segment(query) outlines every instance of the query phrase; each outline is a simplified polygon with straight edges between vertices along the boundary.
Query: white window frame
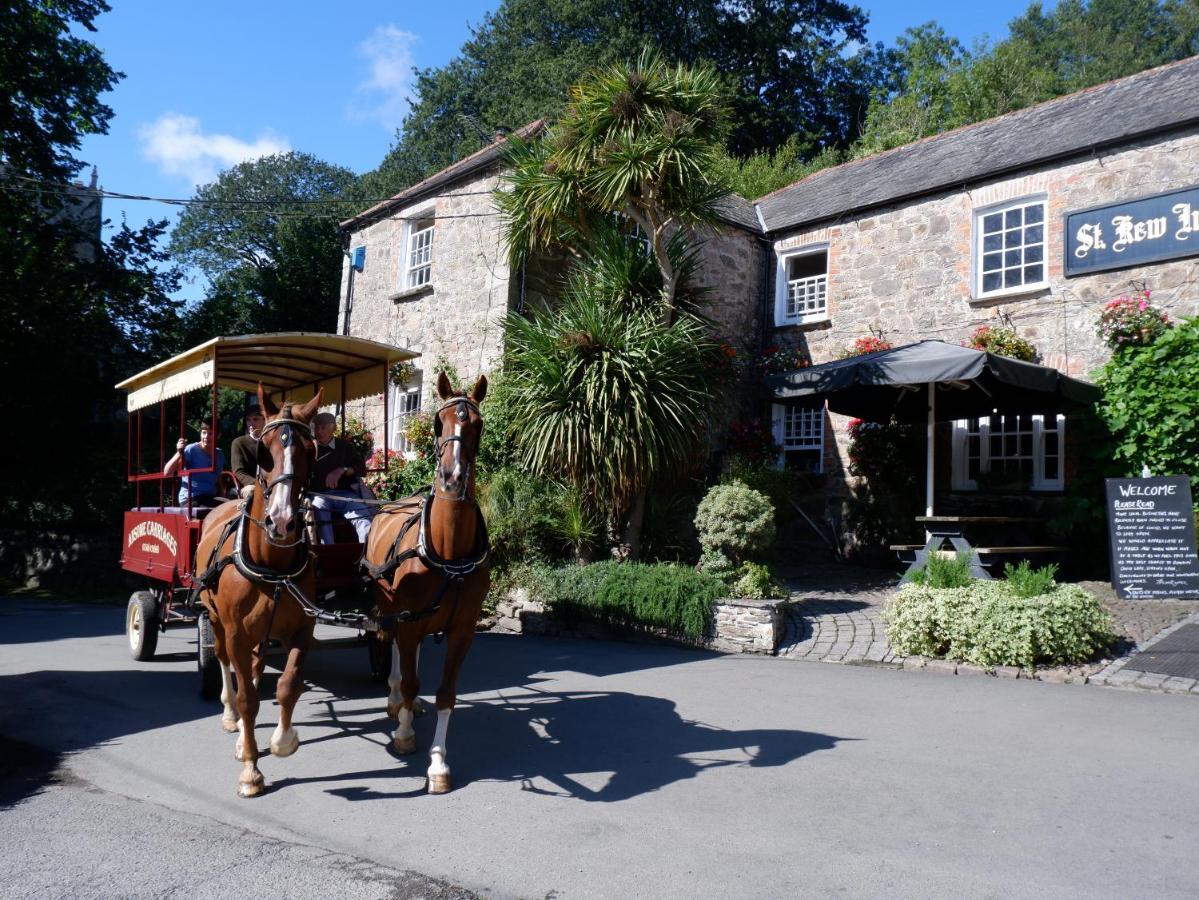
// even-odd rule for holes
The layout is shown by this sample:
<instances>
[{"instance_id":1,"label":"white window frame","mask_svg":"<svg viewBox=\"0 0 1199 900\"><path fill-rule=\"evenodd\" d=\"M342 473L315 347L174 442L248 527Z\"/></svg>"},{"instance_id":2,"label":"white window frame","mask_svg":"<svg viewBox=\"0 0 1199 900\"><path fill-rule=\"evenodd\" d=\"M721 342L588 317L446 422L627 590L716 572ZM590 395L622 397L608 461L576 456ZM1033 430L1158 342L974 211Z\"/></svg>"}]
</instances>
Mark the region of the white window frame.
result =
<instances>
[{"instance_id":1,"label":"white window frame","mask_svg":"<svg viewBox=\"0 0 1199 900\"><path fill-rule=\"evenodd\" d=\"M778 264L776 274L775 303L775 325L780 326L821 322L829 320L828 303L828 276L829 244L822 243L777 253ZM811 276L797 280L808 283L802 286L815 293L821 301L817 309L807 312L793 312L790 308L790 299L791 281L788 277L788 272L791 261L804 256L811 256L823 253L825 257L825 272L821 275Z\"/></svg>"},{"instance_id":2,"label":"white window frame","mask_svg":"<svg viewBox=\"0 0 1199 900\"><path fill-rule=\"evenodd\" d=\"M825 409L823 404L812 407L794 404L772 404L772 432L775 442L781 448L776 461L776 468L785 468L786 453L797 451L815 451L817 455L817 466L811 471L818 474L824 472L825 426ZM793 426L788 434L788 424Z\"/></svg>"},{"instance_id":3,"label":"white window frame","mask_svg":"<svg viewBox=\"0 0 1199 900\"><path fill-rule=\"evenodd\" d=\"M422 382L419 376L410 383L402 387L398 385L390 385L391 393L388 410L389 420L387 424L389 449L404 453L413 452L404 435L407 421L411 416L421 411Z\"/></svg>"},{"instance_id":4,"label":"white window frame","mask_svg":"<svg viewBox=\"0 0 1199 900\"><path fill-rule=\"evenodd\" d=\"M1047 195L1042 194L1029 196L977 208L973 212L972 239L972 297L978 300L1025 294L1044 289L1048 286L1048 264L1049 260ZM1023 243L1024 233L1020 235L1020 246L1009 249L1020 253L1021 260L1018 266L1022 271L1028 266L1040 264L1042 277L1036 282L1023 281L1020 285L989 290L985 290L983 285L987 257L997 253L1001 258L999 272L1003 273L1014 267L1003 258L1010 251L1005 248L987 250L984 246L987 235L984 231L984 222L987 217L997 214L1006 215L1011 211L1039 205L1041 212L1041 239L1039 243L1041 260L1025 260L1028 250L1039 245ZM1025 226L1022 215L1019 227L1022 232ZM1008 229L1004 227L996 233L1003 235Z\"/></svg>"},{"instance_id":5,"label":"white window frame","mask_svg":"<svg viewBox=\"0 0 1199 900\"><path fill-rule=\"evenodd\" d=\"M1055 431L1053 427L1046 428L1043 415L1033 415L1032 420L1032 449L1033 471L1029 490L1039 492L1064 490L1066 423L1065 417L1059 414L1056 418L1057 447L1058 465L1056 478L1047 478L1045 474L1045 454L1046 434ZM978 491L977 481L969 476L968 442L970 420L955 420L953 424L951 485L953 490L964 491ZM991 459L990 446L991 429L990 416L979 418L980 472L989 472Z\"/></svg>"},{"instance_id":6,"label":"white window frame","mask_svg":"<svg viewBox=\"0 0 1199 900\"><path fill-rule=\"evenodd\" d=\"M435 222L433 209L412 218L406 225L404 232L402 264L401 289L407 290L422 287L431 283L431 270L435 237ZM423 245L418 247L418 241Z\"/></svg>"}]
</instances>

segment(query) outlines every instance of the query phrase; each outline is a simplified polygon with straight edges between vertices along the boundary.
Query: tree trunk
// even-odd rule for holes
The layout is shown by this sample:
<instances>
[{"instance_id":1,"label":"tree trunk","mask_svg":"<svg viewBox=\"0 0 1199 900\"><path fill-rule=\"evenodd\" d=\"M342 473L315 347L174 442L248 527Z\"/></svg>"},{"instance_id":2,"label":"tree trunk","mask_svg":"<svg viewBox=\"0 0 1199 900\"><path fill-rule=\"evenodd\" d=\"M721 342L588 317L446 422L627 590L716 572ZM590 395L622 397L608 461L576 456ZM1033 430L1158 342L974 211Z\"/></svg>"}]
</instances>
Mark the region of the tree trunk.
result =
<instances>
[{"instance_id":1,"label":"tree trunk","mask_svg":"<svg viewBox=\"0 0 1199 900\"><path fill-rule=\"evenodd\" d=\"M625 531L618 549L619 556L624 561L638 562L640 554L640 548L647 493L644 487L638 491L626 525Z\"/></svg>"}]
</instances>

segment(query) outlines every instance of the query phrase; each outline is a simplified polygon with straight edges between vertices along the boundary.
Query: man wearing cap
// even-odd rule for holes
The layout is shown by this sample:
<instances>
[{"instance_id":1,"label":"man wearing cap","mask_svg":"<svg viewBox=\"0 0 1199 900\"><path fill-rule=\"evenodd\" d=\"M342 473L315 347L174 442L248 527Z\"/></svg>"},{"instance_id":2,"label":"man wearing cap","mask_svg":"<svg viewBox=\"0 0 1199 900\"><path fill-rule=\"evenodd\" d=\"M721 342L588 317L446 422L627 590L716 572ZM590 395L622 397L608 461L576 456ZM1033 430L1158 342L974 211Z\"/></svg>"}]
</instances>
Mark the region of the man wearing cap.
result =
<instances>
[{"instance_id":1,"label":"man wearing cap","mask_svg":"<svg viewBox=\"0 0 1199 900\"><path fill-rule=\"evenodd\" d=\"M317 513L318 534L322 544L334 543L332 513L338 513L353 525L361 543L365 543L370 525L368 506L361 501L356 484L366 470L359 454L348 441L334 439L333 434L336 419L332 413L323 412L314 417L313 424L316 441L316 459L309 488L314 492L311 503Z\"/></svg>"},{"instance_id":2,"label":"man wearing cap","mask_svg":"<svg viewBox=\"0 0 1199 900\"><path fill-rule=\"evenodd\" d=\"M260 407L254 406L248 409L245 415L246 434L236 438L231 444L231 459L232 471L243 496L247 496L257 478L259 467L269 472L272 462L269 453L261 449L260 440L265 418Z\"/></svg>"}]
</instances>

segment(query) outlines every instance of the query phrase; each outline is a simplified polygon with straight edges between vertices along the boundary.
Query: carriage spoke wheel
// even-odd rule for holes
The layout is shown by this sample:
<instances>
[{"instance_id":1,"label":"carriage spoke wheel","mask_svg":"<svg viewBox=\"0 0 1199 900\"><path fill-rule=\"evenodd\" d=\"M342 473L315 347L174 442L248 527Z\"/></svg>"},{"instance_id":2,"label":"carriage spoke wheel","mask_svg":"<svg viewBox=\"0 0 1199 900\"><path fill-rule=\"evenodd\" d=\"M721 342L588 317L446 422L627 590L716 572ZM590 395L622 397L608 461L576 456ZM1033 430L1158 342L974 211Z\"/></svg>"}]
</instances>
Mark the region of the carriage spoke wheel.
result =
<instances>
[{"instance_id":1,"label":"carriage spoke wheel","mask_svg":"<svg viewBox=\"0 0 1199 900\"><path fill-rule=\"evenodd\" d=\"M132 594L128 602L126 621L126 634L131 655L135 660L146 661L153 658L156 650L161 622L161 615L158 599L153 591L137 591Z\"/></svg>"}]
</instances>

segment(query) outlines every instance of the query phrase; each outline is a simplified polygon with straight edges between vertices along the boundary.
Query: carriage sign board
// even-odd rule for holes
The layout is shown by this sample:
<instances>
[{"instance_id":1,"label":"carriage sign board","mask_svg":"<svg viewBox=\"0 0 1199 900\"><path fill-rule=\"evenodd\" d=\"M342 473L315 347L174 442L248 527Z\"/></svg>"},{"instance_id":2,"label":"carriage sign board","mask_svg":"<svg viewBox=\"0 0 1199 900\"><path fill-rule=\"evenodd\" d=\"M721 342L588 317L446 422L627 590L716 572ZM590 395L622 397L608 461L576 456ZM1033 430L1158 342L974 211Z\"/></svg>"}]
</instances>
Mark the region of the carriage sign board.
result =
<instances>
[{"instance_id":1,"label":"carriage sign board","mask_svg":"<svg viewBox=\"0 0 1199 900\"><path fill-rule=\"evenodd\" d=\"M1178 258L1199 255L1199 186L1131 201L1067 213L1065 219L1065 275L1069 277Z\"/></svg>"},{"instance_id":2,"label":"carriage sign board","mask_svg":"<svg viewBox=\"0 0 1199 900\"><path fill-rule=\"evenodd\" d=\"M1199 557L1196 553L1194 514L1189 479L1181 476L1166 477L1106 479L1107 506L1112 563L1112 583L1121 599L1199 599Z\"/></svg>"}]
</instances>

